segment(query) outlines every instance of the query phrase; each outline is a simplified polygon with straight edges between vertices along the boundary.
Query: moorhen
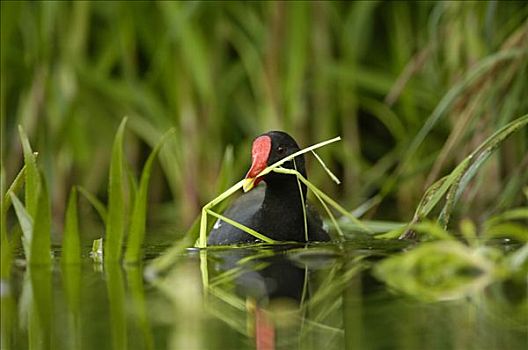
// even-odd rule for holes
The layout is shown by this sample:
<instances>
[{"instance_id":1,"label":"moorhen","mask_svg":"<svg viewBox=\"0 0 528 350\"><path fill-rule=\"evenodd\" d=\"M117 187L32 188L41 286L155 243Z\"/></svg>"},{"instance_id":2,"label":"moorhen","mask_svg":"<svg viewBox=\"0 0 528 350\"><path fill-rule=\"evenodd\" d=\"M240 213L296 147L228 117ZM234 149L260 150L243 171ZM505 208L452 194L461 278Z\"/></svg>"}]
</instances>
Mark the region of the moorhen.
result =
<instances>
[{"instance_id":1,"label":"moorhen","mask_svg":"<svg viewBox=\"0 0 528 350\"><path fill-rule=\"evenodd\" d=\"M300 150L295 140L285 132L279 131L270 131L256 138L252 145L252 165L246 176L244 187L245 194L238 198L223 215L277 241L289 241L306 242L305 236L303 206L302 197L306 200L307 190L305 185L301 183L302 199L296 176L292 175L273 172L261 177L255 177L268 166ZM258 242L261 240L219 219L211 230L208 240L208 245L226 245ZM323 227L322 222L316 211L310 205L306 205L308 241L326 241L330 239ZM306 178L306 173L304 155L295 157L295 166L293 161L285 162L282 167L292 169L296 169ZM262 179L267 186L260 186L251 191Z\"/></svg>"}]
</instances>

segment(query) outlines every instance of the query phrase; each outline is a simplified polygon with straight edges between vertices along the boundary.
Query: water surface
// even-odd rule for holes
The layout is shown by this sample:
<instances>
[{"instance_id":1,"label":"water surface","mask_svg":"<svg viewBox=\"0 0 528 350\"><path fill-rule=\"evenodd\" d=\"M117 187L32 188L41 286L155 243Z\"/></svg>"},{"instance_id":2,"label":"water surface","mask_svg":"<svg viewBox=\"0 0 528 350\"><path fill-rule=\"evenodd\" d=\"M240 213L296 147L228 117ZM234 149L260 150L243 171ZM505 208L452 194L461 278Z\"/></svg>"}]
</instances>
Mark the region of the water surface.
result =
<instances>
[{"instance_id":1,"label":"water surface","mask_svg":"<svg viewBox=\"0 0 528 350\"><path fill-rule=\"evenodd\" d=\"M405 243L386 241L358 241L343 245L292 246L216 249L201 250L187 249L167 271L154 275L144 271L149 261L161 254L165 246L149 246L143 266L106 265L86 255L81 265L61 266L58 252L52 269L25 266L23 259L18 259L12 281L2 283L2 348L29 349L265 349L526 349L528 338L526 308L526 286L509 281L494 283L472 293L438 300L427 300L392 290L372 273L373 267L382 259L406 248Z\"/></svg>"}]
</instances>

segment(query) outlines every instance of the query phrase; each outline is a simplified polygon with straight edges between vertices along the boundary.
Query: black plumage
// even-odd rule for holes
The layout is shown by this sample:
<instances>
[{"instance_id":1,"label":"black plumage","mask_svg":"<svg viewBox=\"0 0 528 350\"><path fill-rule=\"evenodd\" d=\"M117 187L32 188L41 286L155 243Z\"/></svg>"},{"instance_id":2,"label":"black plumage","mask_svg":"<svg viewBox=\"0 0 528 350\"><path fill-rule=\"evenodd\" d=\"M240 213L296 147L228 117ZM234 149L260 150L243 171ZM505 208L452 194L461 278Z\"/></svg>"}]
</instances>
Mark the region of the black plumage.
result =
<instances>
[{"instance_id":1,"label":"black plumage","mask_svg":"<svg viewBox=\"0 0 528 350\"><path fill-rule=\"evenodd\" d=\"M261 178L265 182L265 186L259 186L238 198L223 215L257 231L262 234L275 240L305 242L305 237L303 205L302 197L306 200L307 190L305 185L301 185L300 189L295 175L271 172ZM281 131L271 131L258 137L253 144L253 164L247 177L251 177L256 163L261 162L260 168L271 165L280 160L300 150L299 146L291 136ZM224 245L259 242L256 238L225 222L218 220L209 235L208 245ZM315 210L310 205L306 205L308 233L308 241L328 241L329 237L322 225L322 221ZM289 161L283 164L283 168L296 169L307 178L304 155L295 157L295 166L293 161ZM255 149L259 147L258 143L264 144L265 151L258 153L255 157Z\"/></svg>"}]
</instances>

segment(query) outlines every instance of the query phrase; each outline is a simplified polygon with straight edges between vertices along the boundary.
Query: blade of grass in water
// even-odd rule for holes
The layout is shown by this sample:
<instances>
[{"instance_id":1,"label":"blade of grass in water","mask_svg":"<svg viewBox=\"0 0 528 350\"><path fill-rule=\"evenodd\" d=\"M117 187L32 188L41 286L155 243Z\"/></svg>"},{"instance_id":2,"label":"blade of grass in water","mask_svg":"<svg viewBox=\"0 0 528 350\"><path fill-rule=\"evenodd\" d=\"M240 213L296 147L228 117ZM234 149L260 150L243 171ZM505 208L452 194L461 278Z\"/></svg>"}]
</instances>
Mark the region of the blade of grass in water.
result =
<instances>
[{"instance_id":1,"label":"blade of grass in water","mask_svg":"<svg viewBox=\"0 0 528 350\"><path fill-rule=\"evenodd\" d=\"M29 214L34 218L35 216L38 204L38 199L40 188L40 177L35 155L32 150L28 139L22 127L19 125L19 133L24 155L24 161L26 169L25 174L25 205Z\"/></svg>"},{"instance_id":2,"label":"blade of grass in water","mask_svg":"<svg viewBox=\"0 0 528 350\"><path fill-rule=\"evenodd\" d=\"M47 186L45 181L41 181L38 205L33 226L33 233L31 241L31 246L29 259L30 265L44 265L46 266L51 264L51 256L50 252L51 244L51 215L49 198Z\"/></svg>"},{"instance_id":3,"label":"blade of grass in water","mask_svg":"<svg viewBox=\"0 0 528 350\"><path fill-rule=\"evenodd\" d=\"M135 197L131 220L130 228L127 247L125 255L125 261L128 263L135 263L140 259L141 247L144 239L145 231L145 223L146 219L148 187L153 163L168 136L173 134L174 130L171 130L165 134L150 154L145 164L141 177L140 184Z\"/></svg>"},{"instance_id":4,"label":"blade of grass in water","mask_svg":"<svg viewBox=\"0 0 528 350\"><path fill-rule=\"evenodd\" d=\"M52 331L53 304L52 279L52 270L47 266L31 266L28 272L29 285L31 294L29 322L32 329L28 331L30 344L29 349L53 349L54 335Z\"/></svg>"},{"instance_id":5,"label":"blade of grass in water","mask_svg":"<svg viewBox=\"0 0 528 350\"><path fill-rule=\"evenodd\" d=\"M125 289L122 270L120 264L111 263L107 263L106 252L105 253L105 273L107 280L107 289L110 312L110 318L112 343L114 349L127 349L127 326L125 308Z\"/></svg>"},{"instance_id":6,"label":"blade of grass in water","mask_svg":"<svg viewBox=\"0 0 528 350\"><path fill-rule=\"evenodd\" d=\"M108 188L108 211L106 223L106 232L104 242L104 251L105 261L117 261L121 258L125 223L124 187L123 166L123 139L127 118L124 118L121 123L116 134L113 145Z\"/></svg>"},{"instance_id":7,"label":"blade of grass in water","mask_svg":"<svg viewBox=\"0 0 528 350\"><path fill-rule=\"evenodd\" d=\"M68 335L65 340L66 347L70 349L78 349L82 348L82 335L81 312L81 281L82 273L80 264L66 264L62 263L61 269L63 280L65 298L68 314L67 322L68 322L66 330Z\"/></svg>"},{"instance_id":8,"label":"blade of grass in water","mask_svg":"<svg viewBox=\"0 0 528 350\"><path fill-rule=\"evenodd\" d=\"M513 133L523 127L528 123L528 115L524 115L508 124L499 130L482 143L480 146L467 157L447 176L439 180L429 187L416 210L413 222L417 222L425 218L444 196L447 192L446 203L443 208L440 218L444 226L448 223L449 217L459 194L466 187L469 180L481 166L484 160L488 158L494 150L496 150L505 139ZM408 236L408 232L403 236Z\"/></svg>"},{"instance_id":9,"label":"blade of grass in water","mask_svg":"<svg viewBox=\"0 0 528 350\"><path fill-rule=\"evenodd\" d=\"M148 311L146 303L143 280L141 273L142 270L137 266L128 266L126 270L126 279L128 283L128 289L130 292L130 299L133 313L134 313L137 325L140 329L143 336L143 344L145 349L154 349L154 340L148 315Z\"/></svg>"},{"instance_id":10,"label":"blade of grass in water","mask_svg":"<svg viewBox=\"0 0 528 350\"><path fill-rule=\"evenodd\" d=\"M446 202L440 215L439 219L443 226L447 227L451 214L459 197L475 174L496 149L498 149L504 140L508 138L513 133L524 127L528 124L528 114L527 114L509 123L492 135L473 152L468 158L468 164L463 167L463 171L458 176L449 190L446 196Z\"/></svg>"},{"instance_id":11,"label":"blade of grass in water","mask_svg":"<svg viewBox=\"0 0 528 350\"><path fill-rule=\"evenodd\" d=\"M63 236L62 253L62 262L66 264L77 264L81 262L80 241L78 223L77 200L77 191L76 187L72 187L70 194L66 213L66 217Z\"/></svg>"}]
</instances>

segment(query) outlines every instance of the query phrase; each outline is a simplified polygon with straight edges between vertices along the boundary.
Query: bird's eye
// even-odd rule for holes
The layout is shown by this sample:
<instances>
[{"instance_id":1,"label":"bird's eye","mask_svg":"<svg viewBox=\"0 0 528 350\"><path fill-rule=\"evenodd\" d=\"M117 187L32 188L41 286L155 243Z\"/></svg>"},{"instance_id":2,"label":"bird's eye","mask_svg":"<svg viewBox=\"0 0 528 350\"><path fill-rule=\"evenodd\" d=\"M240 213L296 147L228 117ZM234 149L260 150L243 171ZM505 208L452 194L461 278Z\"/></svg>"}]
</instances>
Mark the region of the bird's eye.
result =
<instances>
[{"instance_id":1,"label":"bird's eye","mask_svg":"<svg viewBox=\"0 0 528 350\"><path fill-rule=\"evenodd\" d=\"M280 155L284 154L285 150L285 148L281 146L278 146L276 150L276 152Z\"/></svg>"}]
</instances>

